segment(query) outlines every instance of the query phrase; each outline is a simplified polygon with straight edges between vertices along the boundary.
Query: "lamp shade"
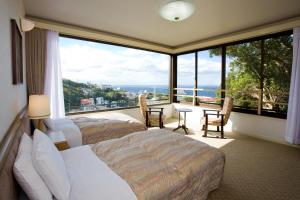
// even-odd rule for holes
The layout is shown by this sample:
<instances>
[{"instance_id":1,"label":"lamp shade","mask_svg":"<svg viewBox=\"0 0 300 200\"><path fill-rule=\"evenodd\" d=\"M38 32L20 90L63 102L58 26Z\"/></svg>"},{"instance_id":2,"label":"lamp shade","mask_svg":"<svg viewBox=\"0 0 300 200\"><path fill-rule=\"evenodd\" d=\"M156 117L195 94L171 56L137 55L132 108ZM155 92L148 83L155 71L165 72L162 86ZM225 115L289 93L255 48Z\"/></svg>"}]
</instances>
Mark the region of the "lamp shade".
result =
<instances>
[{"instance_id":1,"label":"lamp shade","mask_svg":"<svg viewBox=\"0 0 300 200\"><path fill-rule=\"evenodd\" d=\"M50 115L50 109L49 100L47 96L45 95L30 95L29 98L28 113L28 117L31 119L41 119L48 118Z\"/></svg>"}]
</instances>

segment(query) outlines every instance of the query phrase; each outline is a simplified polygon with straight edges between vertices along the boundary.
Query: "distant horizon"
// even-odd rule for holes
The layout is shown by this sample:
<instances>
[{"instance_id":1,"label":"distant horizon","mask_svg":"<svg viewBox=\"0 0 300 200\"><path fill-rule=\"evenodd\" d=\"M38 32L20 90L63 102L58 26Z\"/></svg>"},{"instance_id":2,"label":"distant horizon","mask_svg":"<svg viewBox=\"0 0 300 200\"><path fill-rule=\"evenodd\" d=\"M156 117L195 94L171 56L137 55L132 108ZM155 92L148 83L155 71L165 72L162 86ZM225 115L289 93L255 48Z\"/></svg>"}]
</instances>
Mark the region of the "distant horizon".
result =
<instances>
[{"instance_id":1,"label":"distant horizon","mask_svg":"<svg viewBox=\"0 0 300 200\"><path fill-rule=\"evenodd\" d=\"M144 84L138 85L118 85L106 84L102 84L105 85L112 85L113 87L118 86L125 86L130 87L141 86L154 87L161 86L165 86L169 87L169 85L148 85ZM220 87L217 85L205 85L202 87L209 87L207 86L212 87ZM194 87L194 85L182 85L179 87L190 86Z\"/></svg>"},{"instance_id":2,"label":"distant horizon","mask_svg":"<svg viewBox=\"0 0 300 200\"><path fill-rule=\"evenodd\" d=\"M170 85L160 84L155 84L157 85L151 84L118 84L102 83L94 83L90 81L78 80L74 80L67 78L63 78L63 80L70 80L74 82L88 84L88 83L92 84L101 85L109 85L114 87L117 86L130 86L128 87L135 86L149 86L147 87L152 86L152 87L155 86L168 86ZM220 85L209 84L207 85L202 85L205 87L220 87ZM179 87L191 86L195 86L192 84L183 84Z\"/></svg>"},{"instance_id":3,"label":"distant horizon","mask_svg":"<svg viewBox=\"0 0 300 200\"><path fill-rule=\"evenodd\" d=\"M135 87L139 86L140 87L144 86L149 87L158 87L160 86L169 87L169 85L164 85L160 84L156 85L148 84L117 84L101 83L92 83L88 81L87 82L81 81L79 82L74 80L63 78L65 80L70 80L74 82L87 84L89 83L99 85L109 85L113 87L123 86L124 88L124 86L129 87ZM219 87L221 86L215 85L204 85L201 87ZM192 86L192 87L195 85L191 85L187 84L186 85L182 85L179 87Z\"/></svg>"}]
</instances>

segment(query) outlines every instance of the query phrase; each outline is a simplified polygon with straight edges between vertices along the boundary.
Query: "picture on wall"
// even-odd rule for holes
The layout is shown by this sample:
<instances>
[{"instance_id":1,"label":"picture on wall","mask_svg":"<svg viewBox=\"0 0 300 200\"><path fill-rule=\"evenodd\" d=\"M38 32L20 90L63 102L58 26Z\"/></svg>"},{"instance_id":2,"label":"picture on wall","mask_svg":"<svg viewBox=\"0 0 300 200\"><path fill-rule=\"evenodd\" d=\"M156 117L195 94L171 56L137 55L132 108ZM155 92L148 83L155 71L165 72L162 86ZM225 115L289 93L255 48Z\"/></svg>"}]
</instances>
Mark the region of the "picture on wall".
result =
<instances>
[{"instance_id":1,"label":"picture on wall","mask_svg":"<svg viewBox=\"0 0 300 200\"><path fill-rule=\"evenodd\" d=\"M12 57L12 80L13 84L22 84L23 82L23 64L22 45L22 36L17 24L16 20L12 19L11 22L11 31Z\"/></svg>"}]
</instances>

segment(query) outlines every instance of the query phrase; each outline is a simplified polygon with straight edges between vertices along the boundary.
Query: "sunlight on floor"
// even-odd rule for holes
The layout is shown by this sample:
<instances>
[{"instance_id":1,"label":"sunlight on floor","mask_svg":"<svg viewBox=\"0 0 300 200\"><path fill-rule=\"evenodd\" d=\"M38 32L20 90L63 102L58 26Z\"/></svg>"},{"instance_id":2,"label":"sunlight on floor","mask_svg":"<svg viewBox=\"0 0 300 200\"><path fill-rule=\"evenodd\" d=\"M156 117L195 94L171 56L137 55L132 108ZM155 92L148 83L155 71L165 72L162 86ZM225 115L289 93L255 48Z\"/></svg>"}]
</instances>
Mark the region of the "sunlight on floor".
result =
<instances>
[{"instance_id":1,"label":"sunlight on floor","mask_svg":"<svg viewBox=\"0 0 300 200\"><path fill-rule=\"evenodd\" d=\"M213 136L211 137L206 137L208 138L202 137L203 133L203 132L201 129L201 125L199 124L192 124L191 122L187 121L187 124L186 124L189 129L187 137L206 143L217 148L220 148L233 141L239 137L235 134L230 132L225 132L225 136L227 139L214 138L219 135L221 134L218 132L209 132L209 136ZM169 119L165 125L166 129L172 130L178 126L178 119L174 118L170 119ZM181 134L185 134L183 129L180 129L174 132Z\"/></svg>"}]
</instances>

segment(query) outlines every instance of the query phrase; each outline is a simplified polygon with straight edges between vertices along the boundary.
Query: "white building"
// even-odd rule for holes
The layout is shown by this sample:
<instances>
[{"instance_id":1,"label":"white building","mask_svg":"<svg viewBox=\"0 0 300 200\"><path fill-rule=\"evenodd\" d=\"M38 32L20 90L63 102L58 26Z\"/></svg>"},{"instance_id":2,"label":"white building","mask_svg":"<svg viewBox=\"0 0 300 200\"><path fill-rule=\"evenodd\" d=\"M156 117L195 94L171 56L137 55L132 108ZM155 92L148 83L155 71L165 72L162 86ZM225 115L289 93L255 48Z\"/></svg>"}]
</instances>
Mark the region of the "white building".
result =
<instances>
[{"instance_id":1,"label":"white building","mask_svg":"<svg viewBox=\"0 0 300 200\"><path fill-rule=\"evenodd\" d=\"M105 101L103 97L97 97L96 100L96 105L101 105L105 103Z\"/></svg>"}]
</instances>

